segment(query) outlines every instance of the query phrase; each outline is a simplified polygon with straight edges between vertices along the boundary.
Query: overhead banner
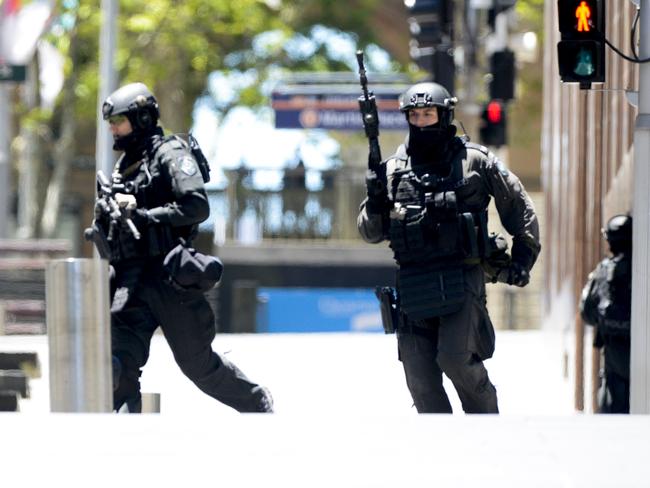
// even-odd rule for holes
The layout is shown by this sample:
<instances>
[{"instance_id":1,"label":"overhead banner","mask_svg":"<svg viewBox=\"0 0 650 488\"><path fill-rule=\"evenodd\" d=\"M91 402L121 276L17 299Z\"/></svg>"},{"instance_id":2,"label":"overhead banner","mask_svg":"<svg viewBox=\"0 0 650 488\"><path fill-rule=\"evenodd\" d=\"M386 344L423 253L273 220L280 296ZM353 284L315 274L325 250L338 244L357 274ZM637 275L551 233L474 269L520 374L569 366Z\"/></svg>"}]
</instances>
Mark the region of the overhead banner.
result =
<instances>
[{"instance_id":1,"label":"overhead banner","mask_svg":"<svg viewBox=\"0 0 650 488\"><path fill-rule=\"evenodd\" d=\"M306 129L320 129L350 131L364 130L359 109L358 99L361 93L360 85L318 85L300 85L286 86L276 89L272 94L272 107L275 113L275 128ZM409 85L384 85L377 87L370 87L374 93L377 104L380 130L398 130L403 131L407 129L407 125L404 114L399 111L398 95L407 89Z\"/></svg>"}]
</instances>

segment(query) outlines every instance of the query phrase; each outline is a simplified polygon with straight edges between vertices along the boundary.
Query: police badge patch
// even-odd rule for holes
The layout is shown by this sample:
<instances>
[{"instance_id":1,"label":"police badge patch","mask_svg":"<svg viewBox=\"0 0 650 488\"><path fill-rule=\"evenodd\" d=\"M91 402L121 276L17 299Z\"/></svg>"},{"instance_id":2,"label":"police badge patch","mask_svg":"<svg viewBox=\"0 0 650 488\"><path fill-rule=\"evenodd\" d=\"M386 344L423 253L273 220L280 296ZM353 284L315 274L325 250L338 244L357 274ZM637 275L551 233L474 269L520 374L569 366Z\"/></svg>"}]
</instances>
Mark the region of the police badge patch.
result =
<instances>
[{"instance_id":1,"label":"police badge patch","mask_svg":"<svg viewBox=\"0 0 650 488\"><path fill-rule=\"evenodd\" d=\"M193 176L197 171L197 167L195 161L191 157L187 156L183 156L178 158L179 167L182 172L189 176Z\"/></svg>"}]
</instances>

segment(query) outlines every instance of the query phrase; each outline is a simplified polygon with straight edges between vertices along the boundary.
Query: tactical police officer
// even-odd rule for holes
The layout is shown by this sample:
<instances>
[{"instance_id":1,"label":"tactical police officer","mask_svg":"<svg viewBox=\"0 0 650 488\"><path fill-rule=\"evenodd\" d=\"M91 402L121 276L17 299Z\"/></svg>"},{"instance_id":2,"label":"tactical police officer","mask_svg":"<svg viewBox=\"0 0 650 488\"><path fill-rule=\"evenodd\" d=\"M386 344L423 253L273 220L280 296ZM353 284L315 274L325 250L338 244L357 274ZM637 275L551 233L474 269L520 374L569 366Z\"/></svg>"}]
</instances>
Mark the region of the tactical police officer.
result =
<instances>
[{"instance_id":1,"label":"tactical police officer","mask_svg":"<svg viewBox=\"0 0 650 488\"><path fill-rule=\"evenodd\" d=\"M611 255L602 260L591 274L583 290L580 305L580 311L585 324L596 326L593 347L604 349L604 375L599 393L599 413L629 413L630 365L630 322L631 312L632 218L628 215L616 215L610 219L602 232L608 243Z\"/></svg>"},{"instance_id":2,"label":"tactical police officer","mask_svg":"<svg viewBox=\"0 0 650 488\"><path fill-rule=\"evenodd\" d=\"M511 257L502 268L496 270L493 277L516 286L525 286L529 280L529 273L540 251L538 223L532 203L518 178L513 174L485 147L468 142L467 137L456 137L456 127L452 124L456 99L440 84L419 82L400 96L399 104L408 121L409 134L395 154L382 163L386 178L371 174L367 178L368 195L361 206L357 224L364 240L373 244L388 240L398 266L395 302L394 326L397 330L399 357L404 367L407 384L419 413L450 413L452 409L442 381L442 372L450 378L467 413L498 413L496 391L483 364L493 354L495 343L494 331L486 306L484 260L495 253L494 240L487 232L487 206L493 197L503 226L513 237Z\"/></svg>"},{"instance_id":3,"label":"tactical police officer","mask_svg":"<svg viewBox=\"0 0 650 488\"><path fill-rule=\"evenodd\" d=\"M212 350L211 343L216 333L213 313L202 292L178 287L168 279L163 268L164 257L183 239L189 240L196 234L199 223L209 217L209 207L202 176L202 169L185 141L176 136L165 137L158 124L159 114L157 100L143 83L133 83L121 87L107 98L103 105L103 118L108 121L114 140L114 149L123 152L115 166L112 178L113 185L119 184L124 191L114 196L120 206L132 207L131 220L137 229L116 222L104 200L98 199L95 210L94 229L108 236L109 260L112 268L111 305L112 342L114 380L114 409L118 412L125 404L130 412L141 412L140 373L148 358L151 339L156 328L160 326L182 372L208 395L241 412L272 412L272 401L267 389L250 381L235 365Z\"/></svg>"}]
</instances>

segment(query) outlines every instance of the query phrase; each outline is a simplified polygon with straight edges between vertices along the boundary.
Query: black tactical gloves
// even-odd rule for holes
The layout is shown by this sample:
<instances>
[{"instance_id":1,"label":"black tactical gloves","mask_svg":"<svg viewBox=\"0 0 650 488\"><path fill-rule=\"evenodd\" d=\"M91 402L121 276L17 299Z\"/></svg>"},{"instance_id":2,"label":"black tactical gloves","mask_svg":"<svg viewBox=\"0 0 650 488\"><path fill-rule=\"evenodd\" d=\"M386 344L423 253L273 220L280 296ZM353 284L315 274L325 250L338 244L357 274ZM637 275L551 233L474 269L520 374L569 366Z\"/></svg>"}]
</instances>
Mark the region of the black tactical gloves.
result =
<instances>
[{"instance_id":1,"label":"black tactical gloves","mask_svg":"<svg viewBox=\"0 0 650 488\"><path fill-rule=\"evenodd\" d=\"M385 182L379 178L375 171L367 170L366 175L367 200L365 205L369 214L381 214L387 209L389 204Z\"/></svg>"},{"instance_id":2,"label":"black tactical gloves","mask_svg":"<svg viewBox=\"0 0 650 488\"><path fill-rule=\"evenodd\" d=\"M148 209L138 208L131 211L130 216L134 224L138 230L144 230L152 221Z\"/></svg>"},{"instance_id":3,"label":"black tactical gloves","mask_svg":"<svg viewBox=\"0 0 650 488\"><path fill-rule=\"evenodd\" d=\"M507 271L508 275L506 279L507 284L522 287L526 286L529 283L530 277L529 271L524 268L520 263L513 261Z\"/></svg>"},{"instance_id":4,"label":"black tactical gloves","mask_svg":"<svg viewBox=\"0 0 650 488\"><path fill-rule=\"evenodd\" d=\"M529 283L530 279L530 270L535 262L539 251L534 249L526 242L521 239L513 239L512 254L512 261L508 271L507 283L514 286L523 287Z\"/></svg>"},{"instance_id":5,"label":"black tactical gloves","mask_svg":"<svg viewBox=\"0 0 650 488\"><path fill-rule=\"evenodd\" d=\"M110 213L110 209L107 203L104 199L99 198L95 200L94 213L94 217L97 221L98 220L104 215Z\"/></svg>"}]
</instances>

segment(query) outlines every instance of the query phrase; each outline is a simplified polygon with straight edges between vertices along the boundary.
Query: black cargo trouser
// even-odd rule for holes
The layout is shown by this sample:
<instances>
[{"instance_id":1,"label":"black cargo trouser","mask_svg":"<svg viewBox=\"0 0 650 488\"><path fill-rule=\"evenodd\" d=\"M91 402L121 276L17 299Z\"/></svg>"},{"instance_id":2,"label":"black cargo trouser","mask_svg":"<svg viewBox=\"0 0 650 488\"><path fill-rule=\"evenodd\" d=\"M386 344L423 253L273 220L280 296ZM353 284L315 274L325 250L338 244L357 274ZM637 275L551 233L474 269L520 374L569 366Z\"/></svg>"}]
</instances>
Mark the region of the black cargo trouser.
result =
<instances>
[{"instance_id":1,"label":"black cargo trouser","mask_svg":"<svg viewBox=\"0 0 650 488\"><path fill-rule=\"evenodd\" d=\"M236 366L213 351L211 345L216 333L213 312L202 293L177 290L162 279L161 260L132 261L115 266L111 309L112 353L119 362L119 375L114 393L114 409L119 410L125 402L131 412L141 410L139 375L149 356L151 338L156 328L160 326L177 362L183 373L208 395L241 412L253 412L266 411L269 405L266 390L248 379Z\"/></svg>"},{"instance_id":2,"label":"black cargo trouser","mask_svg":"<svg viewBox=\"0 0 650 488\"><path fill-rule=\"evenodd\" d=\"M629 413L630 408L629 404L630 388L630 335L623 336L605 336L604 352L605 358L605 385L607 394L601 396L600 409L600 413Z\"/></svg>"},{"instance_id":3,"label":"black cargo trouser","mask_svg":"<svg viewBox=\"0 0 650 488\"><path fill-rule=\"evenodd\" d=\"M407 384L415 405L419 413L452 413L452 408L443 386L442 374L447 375L454 385L466 413L498 413L498 405L496 392L482 361L491 357L494 351L494 330L485 305L485 289L483 271L479 266L466 269L464 275L466 296L464 304L458 312L417 323L408 323L399 329L397 334L400 359L404 367Z\"/></svg>"}]
</instances>

